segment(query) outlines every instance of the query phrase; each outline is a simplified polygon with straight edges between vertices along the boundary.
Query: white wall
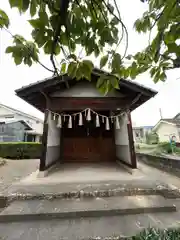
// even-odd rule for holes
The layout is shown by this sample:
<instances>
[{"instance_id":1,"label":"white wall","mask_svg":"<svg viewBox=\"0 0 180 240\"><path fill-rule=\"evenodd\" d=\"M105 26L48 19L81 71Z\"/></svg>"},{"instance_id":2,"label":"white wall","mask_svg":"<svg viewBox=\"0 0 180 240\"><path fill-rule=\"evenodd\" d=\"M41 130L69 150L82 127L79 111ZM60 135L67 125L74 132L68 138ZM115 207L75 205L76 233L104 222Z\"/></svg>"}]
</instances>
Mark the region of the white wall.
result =
<instances>
[{"instance_id":1,"label":"white wall","mask_svg":"<svg viewBox=\"0 0 180 240\"><path fill-rule=\"evenodd\" d=\"M56 127L56 122L53 120L51 120L48 124L48 131L47 142L47 146L49 147L53 146L57 146L60 145L60 129Z\"/></svg>"},{"instance_id":2,"label":"white wall","mask_svg":"<svg viewBox=\"0 0 180 240\"><path fill-rule=\"evenodd\" d=\"M106 96L102 95L92 83L89 83L88 81L86 82L80 82L75 85L76 86L69 88L71 89L65 89L63 92L62 90L52 93L51 96L58 97L115 97L115 96L119 97L123 97L124 95L116 90L115 91L108 94Z\"/></svg>"},{"instance_id":3,"label":"white wall","mask_svg":"<svg viewBox=\"0 0 180 240\"><path fill-rule=\"evenodd\" d=\"M176 136L176 141L180 142L180 138L178 133L178 129L176 125L172 124L164 123L162 121L156 131L159 137L160 142L164 142L169 141L169 137L173 135Z\"/></svg>"},{"instance_id":4,"label":"white wall","mask_svg":"<svg viewBox=\"0 0 180 240\"><path fill-rule=\"evenodd\" d=\"M129 141L127 129L127 117L126 115L120 118L120 128L119 130L115 129L115 144L118 145L128 145L129 143Z\"/></svg>"},{"instance_id":5,"label":"white wall","mask_svg":"<svg viewBox=\"0 0 180 240\"><path fill-rule=\"evenodd\" d=\"M124 115L124 116L120 118L120 128L119 130L115 129L115 137L116 151L116 155L117 159L118 159L122 161L131 165L132 164L130 152L129 145L129 141L127 125L128 120L127 115Z\"/></svg>"},{"instance_id":6,"label":"white wall","mask_svg":"<svg viewBox=\"0 0 180 240\"><path fill-rule=\"evenodd\" d=\"M53 120L49 120L48 125L47 145L46 160L46 167L48 167L60 160L61 151L60 147L61 141L61 129L56 127L56 122Z\"/></svg>"},{"instance_id":7,"label":"white wall","mask_svg":"<svg viewBox=\"0 0 180 240\"><path fill-rule=\"evenodd\" d=\"M5 108L0 106L0 117L2 117L2 118L6 115L14 115L14 113L7 109L5 109Z\"/></svg>"}]
</instances>

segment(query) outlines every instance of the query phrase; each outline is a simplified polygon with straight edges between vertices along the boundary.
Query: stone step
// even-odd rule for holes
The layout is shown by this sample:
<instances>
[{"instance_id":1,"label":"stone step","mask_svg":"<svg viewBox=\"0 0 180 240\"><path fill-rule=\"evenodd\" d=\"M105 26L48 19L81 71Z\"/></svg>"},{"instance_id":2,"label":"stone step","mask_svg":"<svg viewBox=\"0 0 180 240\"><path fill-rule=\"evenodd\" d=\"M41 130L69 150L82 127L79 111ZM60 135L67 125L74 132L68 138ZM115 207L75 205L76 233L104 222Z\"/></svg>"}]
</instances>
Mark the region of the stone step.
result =
<instances>
[{"instance_id":1,"label":"stone step","mask_svg":"<svg viewBox=\"0 0 180 240\"><path fill-rule=\"evenodd\" d=\"M157 195L150 195L148 196L133 196L115 197L103 198L81 199L68 199L38 200L14 201L6 208L0 213L0 222L27 221L41 220L60 219L91 217L115 216L120 215L131 215L145 213L170 212L176 212L176 206L169 200Z\"/></svg>"},{"instance_id":2,"label":"stone step","mask_svg":"<svg viewBox=\"0 0 180 240\"><path fill-rule=\"evenodd\" d=\"M140 181L120 182L122 183L116 182L106 183L82 184L48 184L40 185L36 184L32 185L18 185L16 184L10 188L7 192L3 193L4 199L5 197L8 201L21 200L29 200L50 199L60 199L67 198L65 199L78 198L91 198L102 197L123 196L146 195L161 195L167 198L180 198L180 193L177 189L173 189L166 184L160 182L154 181L146 181L138 180Z\"/></svg>"}]
</instances>

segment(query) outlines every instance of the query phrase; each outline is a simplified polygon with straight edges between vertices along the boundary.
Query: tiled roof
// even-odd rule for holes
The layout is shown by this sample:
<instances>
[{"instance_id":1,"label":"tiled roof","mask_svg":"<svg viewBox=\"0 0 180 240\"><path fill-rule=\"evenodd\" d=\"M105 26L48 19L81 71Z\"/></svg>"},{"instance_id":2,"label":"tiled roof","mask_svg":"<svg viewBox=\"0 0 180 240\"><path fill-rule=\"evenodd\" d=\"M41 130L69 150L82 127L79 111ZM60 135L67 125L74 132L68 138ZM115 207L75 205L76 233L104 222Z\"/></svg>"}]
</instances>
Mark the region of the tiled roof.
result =
<instances>
[{"instance_id":1,"label":"tiled roof","mask_svg":"<svg viewBox=\"0 0 180 240\"><path fill-rule=\"evenodd\" d=\"M135 86L141 89L142 90L148 91L152 93L150 94L156 95L157 93L157 91L151 88L145 86L134 81L123 79L121 79L120 84L120 85L122 84L126 84L130 86L135 87ZM51 78L46 78L42 80L32 83L28 85L24 86L20 88L15 91L16 93L20 92L25 89L29 89L28 88L36 86L43 83L44 84L48 82L51 82L52 84L52 80L53 80L59 77L49 77ZM102 73L111 75L111 74L105 71L103 71L97 68L95 68L92 73L96 75L97 73L97 75L102 74ZM61 78L60 81L62 80ZM65 74L64 76L66 76Z\"/></svg>"},{"instance_id":2,"label":"tiled roof","mask_svg":"<svg viewBox=\"0 0 180 240\"><path fill-rule=\"evenodd\" d=\"M176 119L172 119L168 118L167 119L165 118L160 120L174 124L178 126L180 126L180 120Z\"/></svg>"}]
</instances>

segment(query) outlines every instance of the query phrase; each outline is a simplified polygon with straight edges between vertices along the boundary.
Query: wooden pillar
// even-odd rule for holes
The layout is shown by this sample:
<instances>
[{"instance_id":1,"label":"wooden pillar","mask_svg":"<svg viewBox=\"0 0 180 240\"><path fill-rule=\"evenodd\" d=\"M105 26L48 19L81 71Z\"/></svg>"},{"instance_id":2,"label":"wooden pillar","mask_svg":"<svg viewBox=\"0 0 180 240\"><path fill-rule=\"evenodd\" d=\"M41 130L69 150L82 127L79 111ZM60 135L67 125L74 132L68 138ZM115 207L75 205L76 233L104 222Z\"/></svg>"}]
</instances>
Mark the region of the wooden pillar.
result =
<instances>
[{"instance_id":1,"label":"wooden pillar","mask_svg":"<svg viewBox=\"0 0 180 240\"><path fill-rule=\"evenodd\" d=\"M44 171L46 168L46 158L47 146L48 130L48 125L47 121L48 117L48 112L46 109L45 113L44 122L43 130L42 141L42 151L40 159L40 165L39 169L40 171Z\"/></svg>"},{"instance_id":2,"label":"wooden pillar","mask_svg":"<svg viewBox=\"0 0 180 240\"><path fill-rule=\"evenodd\" d=\"M132 127L131 114L129 111L127 114L128 122L127 126L129 141L130 154L131 158L132 167L133 169L137 168L137 164L135 150L134 146L133 133Z\"/></svg>"}]
</instances>

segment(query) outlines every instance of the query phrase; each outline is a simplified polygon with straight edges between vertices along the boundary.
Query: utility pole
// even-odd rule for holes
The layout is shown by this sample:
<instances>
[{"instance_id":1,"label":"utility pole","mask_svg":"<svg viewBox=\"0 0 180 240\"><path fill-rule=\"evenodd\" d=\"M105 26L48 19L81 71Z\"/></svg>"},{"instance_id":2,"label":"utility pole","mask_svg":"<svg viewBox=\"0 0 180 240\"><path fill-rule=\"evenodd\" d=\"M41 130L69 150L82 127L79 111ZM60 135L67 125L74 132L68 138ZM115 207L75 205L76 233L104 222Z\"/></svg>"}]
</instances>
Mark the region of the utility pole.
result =
<instances>
[{"instance_id":1,"label":"utility pole","mask_svg":"<svg viewBox=\"0 0 180 240\"><path fill-rule=\"evenodd\" d=\"M161 108L159 108L160 118L160 119L164 118L162 116L162 112Z\"/></svg>"}]
</instances>

